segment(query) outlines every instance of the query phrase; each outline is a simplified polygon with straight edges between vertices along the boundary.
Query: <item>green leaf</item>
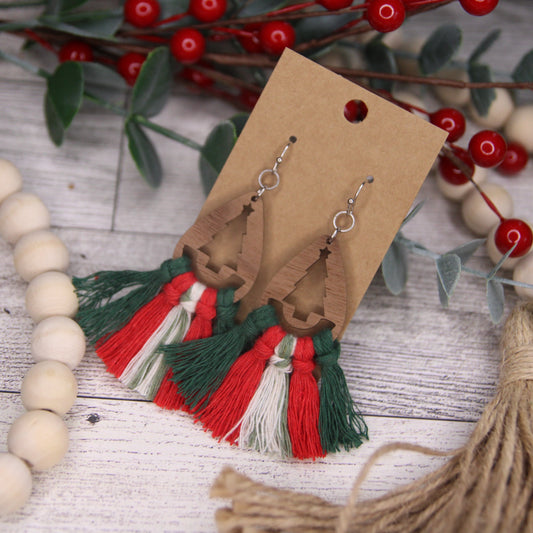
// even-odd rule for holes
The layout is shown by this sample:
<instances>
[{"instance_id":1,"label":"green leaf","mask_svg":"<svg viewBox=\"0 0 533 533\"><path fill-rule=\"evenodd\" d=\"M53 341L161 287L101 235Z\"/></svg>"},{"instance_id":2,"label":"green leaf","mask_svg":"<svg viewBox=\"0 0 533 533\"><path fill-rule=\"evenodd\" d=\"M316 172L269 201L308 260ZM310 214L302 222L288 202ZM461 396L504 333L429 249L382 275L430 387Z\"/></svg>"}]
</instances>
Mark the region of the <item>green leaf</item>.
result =
<instances>
[{"instance_id":1,"label":"green leaf","mask_svg":"<svg viewBox=\"0 0 533 533\"><path fill-rule=\"evenodd\" d=\"M523 56L518 64L515 68L511 75L514 81L519 83L526 82L533 82L533 50L531 50Z\"/></svg>"},{"instance_id":2,"label":"green leaf","mask_svg":"<svg viewBox=\"0 0 533 533\"><path fill-rule=\"evenodd\" d=\"M459 256L454 254L445 254L436 259L436 265L438 278L445 292L448 297L452 296L452 295L459 280L461 272L461 260Z\"/></svg>"},{"instance_id":3,"label":"green leaf","mask_svg":"<svg viewBox=\"0 0 533 533\"><path fill-rule=\"evenodd\" d=\"M517 240L513 245L499 260L490 272L487 274L486 279L488 280L492 280L503 265L503 264L507 259L513 252L518 244Z\"/></svg>"},{"instance_id":4,"label":"green leaf","mask_svg":"<svg viewBox=\"0 0 533 533\"><path fill-rule=\"evenodd\" d=\"M249 113L238 113L230 118L229 120L234 124L236 132L237 137L239 137L249 117Z\"/></svg>"},{"instance_id":5,"label":"green leaf","mask_svg":"<svg viewBox=\"0 0 533 533\"><path fill-rule=\"evenodd\" d=\"M84 84L83 70L79 63L75 62L66 62L59 65L56 70L47 81L47 97L53 105L61 121L64 128L68 128L81 106L83 98Z\"/></svg>"},{"instance_id":6,"label":"green leaf","mask_svg":"<svg viewBox=\"0 0 533 533\"><path fill-rule=\"evenodd\" d=\"M422 49L418 58L419 65L422 73L427 74L431 74L436 72L445 66L453 57L460 47L462 40L462 33L459 27L455 25L443 25L435 30L426 41Z\"/></svg>"},{"instance_id":7,"label":"green leaf","mask_svg":"<svg viewBox=\"0 0 533 533\"><path fill-rule=\"evenodd\" d=\"M471 98L477 112L482 116L486 116L488 113L492 102L496 97L496 93L494 88L475 88L471 90ZM468 65L468 72L470 81L475 82L488 82L492 81L491 69L487 66L473 63Z\"/></svg>"},{"instance_id":8,"label":"green leaf","mask_svg":"<svg viewBox=\"0 0 533 533\"><path fill-rule=\"evenodd\" d=\"M306 18L300 20L294 26L296 34L296 42L301 43L310 41L324 37L332 34L346 24L359 17L358 13L354 12L353 14L335 15L330 15ZM326 11L321 5L319 10Z\"/></svg>"},{"instance_id":9,"label":"green leaf","mask_svg":"<svg viewBox=\"0 0 533 533\"><path fill-rule=\"evenodd\" d=\"M159 0L160 10L160 15L159 20L163 20L177 14L184 13L188 11L189 4L189 0Z\"/></svg>"},{"instance_id":10,"label":"green leaf","mask_svg":"<svg viewBox=\"0 0 533 533\"><path fill-rule=\"evenodd\" d=\"M457 255L460 259L462 265L464 265L471 257L480 246L487 241L484 239L476 239L455 248L447 253Z\"/></svg>"},{"instance_id":11,"label":"green leaf","mask_svg":"<svg viewBox=\"0 0 533 533\"><path fill-rule=\"evenodd\" d=\"M449 304L449 295L447 294L442 282L438 276L437 277L439 299L439 300L443 308L448 308Z\"/></svg>"},{"instance_id":12,"label":"green leaf","mask_svg":"<svg viewBox=\"0 0 533 533\"><path fill-rule=\"evenodd\" d=\"M502 318L504 310L504 291L503 284L498 281L492 280L488 280L487 283L486 292L487 302L491 319L494 324L498 323Z\"/></svg>"},{"instance_id":13,"label":"green leaf","mask_svg":"<svg viewBox=\"0 0 533 533\"><path fill-rule=\"evenodd\" d=\"M397 295L401 293L406 284L408 276L408 268L407 259L408 253L405 246L396 241L393 241L384 257L381 267L384 280L387 287L392 294Z\"/></svg>"},{"instance_id":14,"label":"green leaf","mask_svg":"<svg viewBox=\"0 0 533 533\"><path fill-rule=\"evenodd\" d=\"M43 26L71 34L77 36L91 38L105 38L111 41L116 32L121 26L123 22L123 14L122 10L108 10L104 11L96 11L68 14L59 17L42 16L39 20Z\"/></svg>"},{"instance_id":15,"label":"green leaf","mask_svg":"<svg viewBox=\"0 0 533 533\"><path fill-rule=\"evenodd\" d=\"M283 7L287 4L287 0L251 0L250 2L246 3L242 10L239 11L239 18L256 16L271 12L279 9Z\"/></svg>"},{"instance_id":16,"label":"green leaf","mask_svg":"<svg viewBox=\"0 0 533 533\"><path fill-rule=\"evenodd\" d=\"M407 223L415 217L424 205L424 201L421 201L410 211L404 219L401 225L400 229L404 227Z\"/></svg>"},{"instance_id":17,"label":"green leaf","mask_svg":"<svg viewBox=\"0 0 533 533\"><path fill-rule=\"evenodd\" d=\"M127 87L124 79L117 72L102 64L93 62L82 62L80 64L83 70L85 82L85 92L108 102L116 104L123 104L125 97Z\"/></svg>"},{"instance_id":18,"label":"green leaf","mask_svg":"<svg viewBox=\"0 0 533 533\"><path fill-rule=\"evenodd\" d=\"M199 163L199 167L205 194L208 194L215 182L237 140L237 132L234 123L230 121L224 121L215 127L209 135L201 151Z\"/></svg>"},{"instance_id":19,"label":"green leaf","mask_svg":"<svg viewBox=\"0 0 533 533\"><path fill-rule=\"evenodd\" d=\"M152 143L137 123L130 119L126 121L125 128L130 153L140 173L146 181L152 187L158 187L162 180L162 169L159 157Z\"/></svg>"},{"instance_id":20,"label":"green leaf","mask_svg":"<svg viewBox=\"0 0 533 533\"><path fill-rule=\"evenodd\" d=\"M61 13L69 11L78 7L86 3L88 0L50 0L46 3L46 7L44 13L47 15L58 15Z\"/></svg>"},{"instance_id":21,"label":"green leaf","mask_svg":"<svg viewBox=\"0 0 533 533\"><path fill-rule=\"evenodd\" d=\"M44 104L44 110L47 128L50 138L56 146L60 146L62 144L65 130L61 119L47 91L45 95Z\"/></svg>"},{"instance_id":22,"label":"green leaf","mask_svg":"<svg viewBox=\"0 0 533 533\"><path fill-rule=\"evenodd\" d=\"M373 71L383 73L390 73L394 74L398 71L395 57L393 52L384 44L380 38L372 40L365 46L364 53L365 58L368 65ZM393 86L393 80L371 79L369 84L375 89L382 89L387 91L391 91Z\"/></svg>"},{"instance_id":23,"label":"green leaf","mask_svg":"<svg viewBox=\"0 0 533 533\"><path fill-rule=\"evenodd\" d=\"M170 93L172 78L169 49L166 47L159 47L151 52L142 66L139 75L133 88L130 110L131 114L140 114L147 117L151 117L159 113L163 108L166 103Z\"/></svg>"},{"instance_id":24,"label":"green leaf","mask_svg":"<svg viewBox=\"0 0 533 533\"><path fill-rule=\"evenodd\" d=\"M479 59L496 41L500 37L501 31L500 29L496 29L489 33L478 45L474 50L470 56L468 60L469 63L476 63Z\"/></svg>"}]
</instances>

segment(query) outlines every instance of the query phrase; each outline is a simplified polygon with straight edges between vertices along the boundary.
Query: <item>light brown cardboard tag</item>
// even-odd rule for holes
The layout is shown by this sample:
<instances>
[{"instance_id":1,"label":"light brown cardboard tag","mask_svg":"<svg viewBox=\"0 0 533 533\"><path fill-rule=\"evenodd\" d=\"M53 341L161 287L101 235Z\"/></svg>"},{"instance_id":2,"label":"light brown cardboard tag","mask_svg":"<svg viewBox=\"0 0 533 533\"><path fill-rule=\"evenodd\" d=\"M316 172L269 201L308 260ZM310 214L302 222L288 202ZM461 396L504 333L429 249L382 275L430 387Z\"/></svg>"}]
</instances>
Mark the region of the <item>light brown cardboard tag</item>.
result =
<instances>
[{"instance_id":1,"label":"light brown cardboard tag","mask_svg":"<svg viewBox=\"0 0 533 533\"><path fill-rule=\"evenodd\" d=\"M282 56L201 211L202 216L240 195L257 189L257 177L263 169L272 168L276 157L291 136L297 136L297 142L289 149L280 168L281 182L278 189L264 194L264 246L261 266L255 286L242 302L247 311L257 307L262 293L269 281L280 268L320 235L331 234L333 215L346 208L347 199L352 196L366 176L374 175L374 183L367 186L358 199L355 212L356 224L354 230L336 237L341 247L346 279L347 312L342 331L347 326L400 226L447 135L444 131L288 49ZM344 116L344 105L352 99L363 100L369 111L361 123L349 123Z\"/></svg>"}]
</instances>

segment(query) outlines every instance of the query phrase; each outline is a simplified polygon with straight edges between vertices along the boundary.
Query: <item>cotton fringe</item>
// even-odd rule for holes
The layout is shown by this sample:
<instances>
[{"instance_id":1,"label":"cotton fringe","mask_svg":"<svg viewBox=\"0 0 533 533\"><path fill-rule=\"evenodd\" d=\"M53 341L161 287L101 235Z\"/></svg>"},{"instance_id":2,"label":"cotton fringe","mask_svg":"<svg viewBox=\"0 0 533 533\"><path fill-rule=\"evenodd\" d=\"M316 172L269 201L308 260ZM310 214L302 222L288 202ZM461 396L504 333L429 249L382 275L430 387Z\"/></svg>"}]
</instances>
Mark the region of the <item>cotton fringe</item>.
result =
<instances>
[{"instance_id":1,"label":"cotton fringe","mask_svg":"<svg viewBox=\"0 0 533 533\"><path fill-rule=\"evenodd\" d=\"M285 532L312 533L324 532L407 533L413 532L442 533L509 533L533 531L533 303L518 305L507 320L502 339L502 363L499 386L495 397L487 407L466 446L454 452L437 452L420 446L397 443L385 445L373 454L357 479L345 506L334 505L314 496L272 488L254 481L228 468L222 472L212 487L211 497L232 499L233 507L217 510L216 517L218 530L223 533ZM421 479L375 499L359 501L359 489L372 467L381 456L397 450L407 450L433 455L452 455L447 464Z\"/></svg>"}]
</instances>

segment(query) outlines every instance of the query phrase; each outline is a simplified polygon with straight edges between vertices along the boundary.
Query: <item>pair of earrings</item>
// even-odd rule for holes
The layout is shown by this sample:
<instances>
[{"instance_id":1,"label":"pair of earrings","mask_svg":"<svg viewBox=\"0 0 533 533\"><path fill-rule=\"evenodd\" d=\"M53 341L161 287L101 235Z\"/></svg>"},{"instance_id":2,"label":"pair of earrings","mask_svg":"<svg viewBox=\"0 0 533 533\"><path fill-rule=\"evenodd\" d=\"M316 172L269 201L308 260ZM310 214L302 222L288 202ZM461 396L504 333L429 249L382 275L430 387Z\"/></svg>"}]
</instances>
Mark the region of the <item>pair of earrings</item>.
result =
<instances>
[{"instance_id":1,"label":"pair of earrings","mask_svg":"<svg viewBox=\"0 0 533 533\"><path fill-rule=\"evenodd\" d=\"M262 452L302 458L316 458L327 453L359 446L367 435L367 429L351 398L342 370L338 364L340 346L336 338L345 321L346 307L345 283L338 234L350 231L355 226L354 205L365 184L373 182L371 175L361 183L354 196L348 199L346 208L333 216L333 232L317 239L298 254L274 276L263 293L260 306L238 324L235 319L240 301L253 285L261 264L263 227L263 193L276 189L280 182L279 166L296 138L292 136L271 169L265 169L258 176L258 191L239 197L199 219L181 238L171 259L152 272L99 272L85 278L73 278L80 302L78 321L110 372L127 385L163 408L188 410L217 438Z\"/></svg>"}]
</instances>

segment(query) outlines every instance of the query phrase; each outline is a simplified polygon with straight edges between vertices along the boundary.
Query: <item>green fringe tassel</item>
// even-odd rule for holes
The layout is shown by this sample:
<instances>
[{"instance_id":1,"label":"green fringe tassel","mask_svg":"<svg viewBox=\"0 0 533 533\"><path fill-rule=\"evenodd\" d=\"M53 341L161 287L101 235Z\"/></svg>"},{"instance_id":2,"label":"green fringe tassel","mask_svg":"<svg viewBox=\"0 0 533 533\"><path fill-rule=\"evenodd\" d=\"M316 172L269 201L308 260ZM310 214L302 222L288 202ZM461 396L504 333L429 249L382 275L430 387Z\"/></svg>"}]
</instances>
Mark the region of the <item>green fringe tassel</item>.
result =
<instances>
[{"instance_id":1,"label":"green fringe tassel","mask_svg":"<svg viewBox=\"0 0 533 533\"><path fill-rule=\"evenodd\" d=\"M340 353L340 345L338 341L334 341L330 330L326 329L314 336L313 340L316 357L316 362L321 368L319 427L322 447L325 452L334 452L339 451L343 448L347 450L362 445L363 439L368 439L368 429L350 394L343 371L338 364L338 360Z\"/></svg>"},{"instance_id":2,"label":"green fringe tassel","mask_svg":"<svg viewBox=\"0 0 533 533\"><path fill-rule=\"evenodd\" d=\"M190 270L190 259L185 256L164 261L158 269L151 271L138 272L130 270L122 271L101 271L84 278L73 278L73 283L79 299L79 310L76 318L89 340L93 343L110 335L118 330L126 324L138 310L154 298L159 292L164 284L170 282L173 278ZM128 293L120 297L113 299L119 292L130 289Z\"/></svg>"},{"instance_id":3,"label":"green fringe tassel","mask_svg":"<svg viewBox=\"0 0 533 533\"><path fill-rule=\"evenodd\" d=\"M234 303L234 297L235 289L231 288L224 289L219 289L217 293L217 305L216 309L217 311L216 320L213 329L213 334L216 335L227 332L229 330L235 325L234 321L239 305L238 303Z\"/></svg>"},{"instance_id":4,"label":"green fringe tassel","mask_svg":"<svg viewBox=\"0 0 533 533\"><path fill-rule=\"evenodd\" d=\"M214 392L218 389L232 365L235 361L245 350L264 330L278 323L275 309L268 304L251 312L241 324L235 326L226 332L208 338L191 341L184 343L165 345L161 349L166 355L166 362L172 367L173 375L172 380L178 384L180 392L183 396L186 404L194 410L202 408Z\"/></svg>"}]
</instances>

